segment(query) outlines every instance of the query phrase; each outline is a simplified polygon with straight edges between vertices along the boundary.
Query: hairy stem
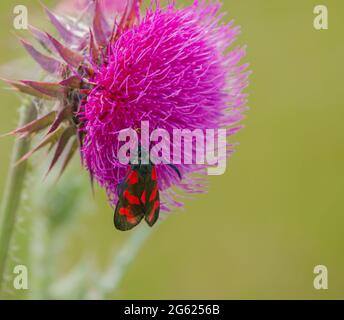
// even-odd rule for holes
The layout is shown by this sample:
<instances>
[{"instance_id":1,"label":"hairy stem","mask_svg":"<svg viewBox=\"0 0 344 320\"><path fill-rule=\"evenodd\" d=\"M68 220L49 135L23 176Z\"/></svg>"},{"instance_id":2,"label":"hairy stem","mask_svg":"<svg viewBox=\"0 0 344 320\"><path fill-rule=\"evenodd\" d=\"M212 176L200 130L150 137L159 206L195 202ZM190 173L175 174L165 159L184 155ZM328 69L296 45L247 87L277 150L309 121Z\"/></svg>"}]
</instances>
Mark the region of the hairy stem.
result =
<instances>
[{"instance_id":1,"label":"hairy stem","mask_svg":"<svg viewBox=\"0 0 344 320\"><path fill-rule=\"evenodd\" d=\"M16 221L16 217L21 198L25 176L27 169L27 163L26 161L16 166L15 163L24 155L28 152L30 145L30 138L23 138L21 139L17 139L14 145L9 172L1 205L0 216L0 290L4 283L6 263L13 233ZM20 120L19 125L22 126L33 120L36 115L36 108L30 100L24 102L20 110Z\"/></svg>"},{"instance_id":2,"label":"hairy stem","mask_svg":"<svg viewBox=\"0 0 344 320\"><path fill-rule=\"evenodd\" d=\"M144 245L146 241L152 233L153 229L146 226L141 226L131 234L128 239L119 251L115 253L106 272L97 282L97 286L98 286L96 294L91 298L100 299L105 299L108 294L112 293L116 293L122 280L127 272L130 265L134 261L141 249Z\"/></svg>"}]
</instances>

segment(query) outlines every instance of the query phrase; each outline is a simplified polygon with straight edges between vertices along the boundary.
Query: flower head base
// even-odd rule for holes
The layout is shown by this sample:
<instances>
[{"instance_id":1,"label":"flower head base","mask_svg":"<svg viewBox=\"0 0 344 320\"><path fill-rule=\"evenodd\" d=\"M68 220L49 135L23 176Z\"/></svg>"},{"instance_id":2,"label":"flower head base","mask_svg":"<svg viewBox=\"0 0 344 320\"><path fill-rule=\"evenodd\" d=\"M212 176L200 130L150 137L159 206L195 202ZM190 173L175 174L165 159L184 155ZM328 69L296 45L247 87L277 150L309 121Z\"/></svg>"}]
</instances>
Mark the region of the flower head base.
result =
<instances>
[{"instance_id":1,"label":"flower head base","mask_svg":"<svg viewBox=\"0 0 344 320\"><path fill-rule=\"evenodd\" d=\"M98 0L90 10L94 12L91 33L80 22L73 26L74 31L48 10L48 15L68 46L63 45L54 38L35 29L33 33L48 50L59 55L62 60L43 55L24 41L24 46L46 71L56 74L63 80L55 83L10 82L20 90L44 98L56 98L59 102L53 114L45 115L27 128L21 128L13 133L30 134L51 125L48 135L55 135L48 143L57 143L55 164L67 142L77 134L83 161L90 173L107 191L112 204L116 203L118 186L126 175L127 167L117 161L118 149L121 143L118 134L123 129L132 128L140 132L141 121L149 121L151 129L162 128L172 135L174 129L205 130L215 128L228 128L227 135L233 134L238 128L232 126L240 121L245 110L246 96L242 91L247 85L247 65L238 65L245 52L244 48L229 49L239 32L239 28L221 22L220 5L196 0L193 5L182 9L177 9L173 0L166 8L161 8L158 1L148 9L144 17L139 19L138 6L141 1L130 1L118 24L109 25L109 16L103 13ZM162 199L162 209L169 210L169 205L180 206L171 187L176 186L187 192L203 192L206 165L182 163L175 165L183 177L182 182L169 166L162 164L156 167ZM202 174L197 177L191 173Z\"/></svg>"}]
</instances>

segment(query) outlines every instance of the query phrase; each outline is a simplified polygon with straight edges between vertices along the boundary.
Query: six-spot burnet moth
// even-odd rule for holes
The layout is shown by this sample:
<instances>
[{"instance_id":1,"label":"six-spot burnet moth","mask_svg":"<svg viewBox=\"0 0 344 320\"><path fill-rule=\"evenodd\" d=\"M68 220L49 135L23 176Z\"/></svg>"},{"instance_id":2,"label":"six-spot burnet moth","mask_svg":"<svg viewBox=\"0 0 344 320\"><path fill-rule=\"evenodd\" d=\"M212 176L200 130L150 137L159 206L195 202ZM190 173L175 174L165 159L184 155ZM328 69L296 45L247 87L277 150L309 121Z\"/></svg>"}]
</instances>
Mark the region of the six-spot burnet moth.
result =
<instances>
[{"instance_id":1,"label":"six-spot burnet moth","mask_svg":"<svg viewBox=\"0 0 344 320\"><path fill-rule=\"evenodd\" d=\"M122 231L126 231L131 229L138 225L141 221L144 218L148 225L152 227L157 221L159 217L160 207L160 200L158 180L156 167L150 160L149 164L141 164L141 147L139 144L139 151L138 164L130 164L127 174L117 188L118 198L114 216L114 223L116 228ZM169 165L181 179L181 175L178 169L174 165L170 164Z\"/></svg>"}]
</instances>

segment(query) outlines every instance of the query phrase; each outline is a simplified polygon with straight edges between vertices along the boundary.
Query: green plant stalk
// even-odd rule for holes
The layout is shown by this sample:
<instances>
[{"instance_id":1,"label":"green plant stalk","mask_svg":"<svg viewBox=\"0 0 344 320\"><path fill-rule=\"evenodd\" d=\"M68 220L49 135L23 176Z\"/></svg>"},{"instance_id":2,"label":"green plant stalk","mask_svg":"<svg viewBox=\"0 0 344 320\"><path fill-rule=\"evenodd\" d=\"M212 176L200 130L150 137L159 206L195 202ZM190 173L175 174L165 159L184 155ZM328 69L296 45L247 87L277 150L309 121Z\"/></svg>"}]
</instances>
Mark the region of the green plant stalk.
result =
<instances>
[{"instance_id":1,"label":"green plant stalk","mask_svg":"<svg viewBox=\"0 0 344 320\"><path fill-rule=\"evenodd\" d=\"M20 202L25 179L25 175L27 170L27 163L26 161L16 166L15 163L24 155L29 151L31 138L27 137L28 138L17 139L15 142L12 154L11 162L6 184L0 212L0 291L4 283L5 271L10 245L16 221L17 212ZM23 104L20 110L20 117L19 126L23 126L36 118L36 108L31 100L26 100Z\"/></svg>"},{"instance_id":2,"label":"green plant stalk","mask_svg":"<svg viewBox=\"0 0 344 320\"><path fill-rule=\"evenodd\" d=\"M107 295L112 293L115 294L118 289L120 285L122 280L127 272L130 265L132 264L139 253L141 248L143 247L150 236L158 226L156 225L154 229L147 226L143 225L133 232L119 251L114 254L112 261L104 275L98 280L96 285L97 291L97 296L94 298L101 299L105 299Z\"/></svg>"}]
</instances>

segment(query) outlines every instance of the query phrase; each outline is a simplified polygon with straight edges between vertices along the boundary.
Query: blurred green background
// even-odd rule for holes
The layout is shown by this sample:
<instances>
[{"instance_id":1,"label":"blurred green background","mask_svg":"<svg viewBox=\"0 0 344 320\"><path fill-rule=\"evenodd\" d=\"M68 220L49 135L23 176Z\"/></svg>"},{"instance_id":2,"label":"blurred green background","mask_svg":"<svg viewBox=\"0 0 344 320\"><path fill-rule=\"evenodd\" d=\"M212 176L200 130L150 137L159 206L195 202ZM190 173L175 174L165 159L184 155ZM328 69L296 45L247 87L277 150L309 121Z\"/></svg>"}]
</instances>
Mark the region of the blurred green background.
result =
<instances>
[{"instance_id":1,"label":"blurred green background","mask_svg":"<svg viewBox=\"0 0 344 320\"><path fill-rule=\"evenodd\" d=\"M209 192L186 201L185 210L172 213L152 234L139 253L135 261L129 266L116 294L109 294L107 298L144 299L239 299L304 298L317 299L344 298L344 140L343 123L344 115L343 82L340 77L344 72L344 44L343 40L344 20L344 2L340 0L292 0L286 1L264 0L225 0L224 10L228 12L226 19L234 18L237 24L242 25L242 34L237 44L248 44L248 54L246 61L250 62L253 72L248 90L250 109L244 122L246 128L233 138L240 143L230 162L226 175L210 178ZM70 269L86 253L101 272L109 262L110 254L131 235L114 230L112 221L113 213L108 205L104 191L98 188L93 200L88 185L87 173L81 169L77 156L73 168L68 170L61 182L66 184L71 177L77 177L85 187L85 205L77 206L78 214L69 230L68 244L62 250L58 261L60 273ZM1 65L26 55L15 38L12 25L15 0L1 0L0 5L0 17ZM1 84L0 133L8 132L16 126L20 99ZM2 194L14 138L0 139L0 194ZM313 9L320 2L329 8L329 31L316 31L313 27ZM313 268L320 264L327 266L329 273L329 289L317 291L313 286ZM44 15L37 1L20 0L29 7L29 23L38 26L46 25ZM44 187L42 171L39 177L31 180L29 188ZM26 297L23 293L9 292L4 298ZM25 252L21 256L20 249L17 258L20 263L26 264ZM42 1L53 8L57 1ZM24 231L30 225L24 221L21 227ZM29 222L30 213L22 213Z\"/></svg>"}]
</instances>

